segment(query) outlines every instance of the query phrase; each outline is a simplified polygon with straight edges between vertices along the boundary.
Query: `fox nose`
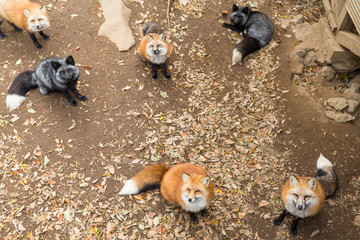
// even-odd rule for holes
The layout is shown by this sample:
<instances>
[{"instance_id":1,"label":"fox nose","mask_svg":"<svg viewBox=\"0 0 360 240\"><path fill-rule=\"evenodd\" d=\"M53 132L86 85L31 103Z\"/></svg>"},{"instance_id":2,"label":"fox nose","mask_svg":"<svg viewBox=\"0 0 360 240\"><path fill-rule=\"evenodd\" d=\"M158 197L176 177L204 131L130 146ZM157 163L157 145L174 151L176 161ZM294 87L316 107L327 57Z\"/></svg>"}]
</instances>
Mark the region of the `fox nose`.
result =
<instances>
[{"instance_id":1,"label":"fox nose","mask_svg":"<svg viewBox=\"0 0 360 240\"><path fill-rule=\"evenodd\" d=\"M153 51L155 53L153 54L158 54L159 52L159 50L157 49Z\"/></svg>"},{"instance_id":2,"label":"fox nose","mask_svg":"<svg viewBox=\"0 0 360 240\"><path fill-rule=\"evenodd\" d=\"M298 209L301 210L303 209L303 205L298 205Z\"/></svg>"},{"instance_id":3,"label":"fox nose","mask_svg":"<svg viewBox=\"0 0 360 240\"><path fill-rule=\"evenodd\" d=\"M188 201L191 202L193 201L193 199L189 198L188 197Z\"/></svg>"},{"instance_id":4,"label":"fox nose","mask_svg":"<svg viewBox=\"0 0 360 240\"><path fill-rule=\"evenodd\" d=\"M36 28L39 29L42 27L39 25L37 25Z\"/></svg>"}]
</instances>

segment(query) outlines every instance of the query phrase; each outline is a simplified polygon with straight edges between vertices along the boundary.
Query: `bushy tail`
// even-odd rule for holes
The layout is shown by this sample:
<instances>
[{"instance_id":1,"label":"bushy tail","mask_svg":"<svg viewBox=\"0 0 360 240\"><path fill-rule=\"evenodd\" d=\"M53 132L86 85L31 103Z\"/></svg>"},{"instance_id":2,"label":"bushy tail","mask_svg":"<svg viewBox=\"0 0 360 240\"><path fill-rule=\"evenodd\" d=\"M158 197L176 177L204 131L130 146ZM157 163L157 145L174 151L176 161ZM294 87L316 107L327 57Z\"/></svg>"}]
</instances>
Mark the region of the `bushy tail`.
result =
<instances>
[{"instance_id":1,"label":"bushy tail","mask_svg":"<svg viewBox=\"0 0 360 240\"><path fill-rule=\"evenodd\" d=\"M316 177L320 182L326 194L326 198L328 198L334 195L338 187L338 180L337 175L335 171L335 169L331 162L321 154L320 155L317 161L317 175Z\"/></svg>"},{"instance_id":2,"label":"bushy tail","mask_svg":"<svg viewBox=\"0 0 360 240\"><path fill-rule=\"evenodd\" d=\"M237 45L233 51L232 61L232 65L236 65L236 64L241 62L245 56L258 50L261 48L260 42L255 38L251 37L245 37L241 42L237 44Z\"/></svg>"},{"instance_id":3,"label":"bushy tail","mask_svg":"<svg viewBox=\"0 0 360 240\"><path fill-rule=\"evenodd\" d=\"M24 102L26 98L26 94L28 91L37 87L37 85L33 79L33 75L34 71L26 71L21 73L14 79L8 91L8 93L6 97L6 105L10 112L14 110L19 108L20 105Z\"/></svg>"},{"instance_id":4,"label":"bushy tail","mask_svg":"<svg viewBox=\"0 0 360 240\"><path fill-rule=\"evenodd\" d=\"M161 181L165 173L169 170L169 166L166 164L158 164L147 167L138 173L134 176L134 177L129 180L127 180L119 193L119 195L127 195L138 194L145 191L157 188L161 187L160 186Z\"/></svg>"}]
</instances>

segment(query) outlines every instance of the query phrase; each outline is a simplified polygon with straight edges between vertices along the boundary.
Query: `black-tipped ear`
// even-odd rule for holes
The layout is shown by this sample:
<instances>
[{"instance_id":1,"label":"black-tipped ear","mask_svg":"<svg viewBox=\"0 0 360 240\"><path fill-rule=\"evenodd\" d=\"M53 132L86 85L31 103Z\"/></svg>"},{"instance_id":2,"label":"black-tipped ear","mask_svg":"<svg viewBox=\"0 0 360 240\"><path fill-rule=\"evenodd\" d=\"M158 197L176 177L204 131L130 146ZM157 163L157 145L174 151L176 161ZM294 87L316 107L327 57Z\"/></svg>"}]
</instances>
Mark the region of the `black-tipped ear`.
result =
<instances>
[{"instance_id":1,"label":"black-tipped ear","mask_svg":"<svg viewBox=\"0 0 360 240\"><path fill-rule=\"evenodd\" d=\"M238 6L236 4L233 4L233 12L239 11L237 10L239 9Z\"/></svg>"},{"instance_id":2,"label":"black-tipped ear","mask_svg":"<svg viewBox=\"0 0 360 240\"><path fill-rule=\"evenodd\" d=\"M248 7L244 7L242 10L242 12L246 14L247 15L249 15L251 13L251 9Z\"/></svg>"},{"instance_id":3,"label":"black-tipped ear","mask_svg":"<svg viewBox=\"0 0 360 240\"><path fill-rule=\"evenodd\" d=\"M65 62L66 64L71 65L75 65L75 63L74 58L70 55L66 58Z\"/></svg>"},{"instance_id":4,"label":"black-tipped ear","mask_svg":"<svg viewBox=\"0 0 360 240\"><path fill-rule=\"evenodd\" d=\"M61 64L58 62L53 62L52 60L51 64L55 71L59 70L57 69L61 67Z\"/></svg>"}]
</instances>

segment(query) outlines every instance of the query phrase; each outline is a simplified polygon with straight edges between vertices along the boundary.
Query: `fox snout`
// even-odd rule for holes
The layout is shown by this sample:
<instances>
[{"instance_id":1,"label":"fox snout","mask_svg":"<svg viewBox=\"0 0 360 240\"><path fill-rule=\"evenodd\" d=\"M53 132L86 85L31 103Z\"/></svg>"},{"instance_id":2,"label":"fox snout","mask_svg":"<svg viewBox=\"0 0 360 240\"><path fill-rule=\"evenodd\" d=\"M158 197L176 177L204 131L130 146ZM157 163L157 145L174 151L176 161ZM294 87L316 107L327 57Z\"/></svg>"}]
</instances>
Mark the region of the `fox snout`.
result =
<instances>
[{"instance_id":1,"label":"fox snout","mask_svg":"<svg viewBox=\"0 0 360 240\"><path fill-rule=\"evenodd\" d=\"M193 202L197 199L193 198L188 198L188 202L192 203Z\"/></svg>"},{"instance_id":2,"label":"fox snout","mask_svg":"<svg viewBox=\"0 0 360 240\"><path fill-rule=\"evenodd\" d=\"M299 210L303 210L304 209L304 205L297 205L297 207Z\"/></svg>"}]
</instances>

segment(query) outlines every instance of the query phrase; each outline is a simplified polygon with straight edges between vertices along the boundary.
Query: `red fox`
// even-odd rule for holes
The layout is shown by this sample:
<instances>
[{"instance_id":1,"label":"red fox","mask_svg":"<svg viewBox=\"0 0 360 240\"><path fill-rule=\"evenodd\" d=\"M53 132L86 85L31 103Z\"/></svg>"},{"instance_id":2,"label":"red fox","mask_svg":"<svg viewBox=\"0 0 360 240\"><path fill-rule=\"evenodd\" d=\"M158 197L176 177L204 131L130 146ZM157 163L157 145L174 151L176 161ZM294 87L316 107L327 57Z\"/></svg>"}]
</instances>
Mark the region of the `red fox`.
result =
<instances>
[{"instance_id":1,"label":"red fox","mask_svg":"<svg viewBox=\"0 0 360 240\"><path fill-rule=\"evenodd\" d=\"M171 47L170 43L166 40L166 36L163 31L160 25L156 23L149 23L144 27L143 32L144 36L139 46L138 51L143 59L151 63L152 69L152 77L154 81L158 78L157 73L157 66L160 65L162 70L162 72L166 79L170 80L171 76L167 72L165 64L171 53Z\"/></svg>"},{"instance_id":2,"label":"red fox","mask_svg":"<svg viewBox=\"0 0 360 240\"><path fill-rule=\"evenodd\" d=\"M26 30L29 34L35 46L39 49L43 48L42 47L37 40L34 33L37 32L45 39L49 39L49 36L42 31L50 26L49 16L47 15L45 6L42 6L36 3L32 2L28 0L0 0L0 17L3 19L0 19L0 26L4 19L8 21L16 31ZM0 38L6 38L6 36L0 29Z\"/></svg>"},{"instance_id":3,"label":"red fox","mask_svg":"<svg viewBox=\"0 0 360 240\"><path fill-rule=\"evenodd\" d=\"M151 189L160 188L161 193L165 200L173 204L181 207L190 213L191 221L197 221L198 217L194 214L199 211L203 214L207 212L205 209L213 199L214 195L214 186L210 178L202 167L192 164L187 163L183 164L179 164L169 167L165 164L158 164L147 167L138 173L132 178L125 183L119 194L122 195L138 194Z\"/></svg>"},{"instance_id":4,"label":"red fox","mask_svg":"<svg viewBox=\"0 0 360 240\"><path fill-rule=\"evenodd\" d=\"M283 187L281 197L285 205L285 209L281 215L273 220L273 224L277 226L281 224L288 212L289 213L297 217L292 223L290 229L290 235L296 235L297 231L297 226L300 219L316 215L322 207L326 199L334 195L338 186L338 179L334 168L330 161L321 154L317 161L317 177L300 177L290 176Z\"/></svg>"}]
</instances>

